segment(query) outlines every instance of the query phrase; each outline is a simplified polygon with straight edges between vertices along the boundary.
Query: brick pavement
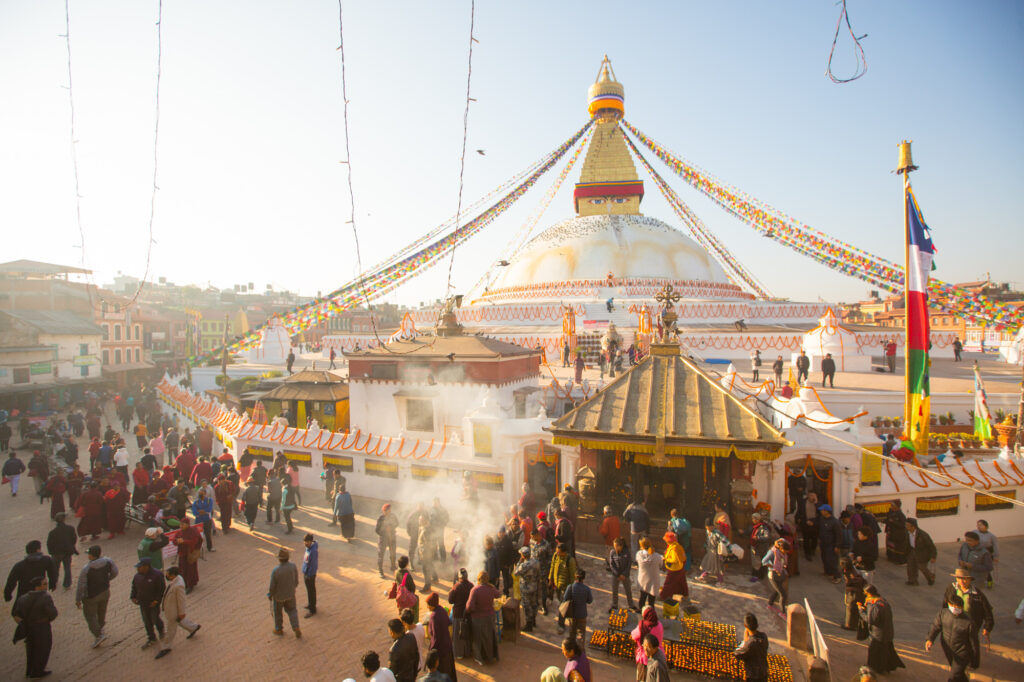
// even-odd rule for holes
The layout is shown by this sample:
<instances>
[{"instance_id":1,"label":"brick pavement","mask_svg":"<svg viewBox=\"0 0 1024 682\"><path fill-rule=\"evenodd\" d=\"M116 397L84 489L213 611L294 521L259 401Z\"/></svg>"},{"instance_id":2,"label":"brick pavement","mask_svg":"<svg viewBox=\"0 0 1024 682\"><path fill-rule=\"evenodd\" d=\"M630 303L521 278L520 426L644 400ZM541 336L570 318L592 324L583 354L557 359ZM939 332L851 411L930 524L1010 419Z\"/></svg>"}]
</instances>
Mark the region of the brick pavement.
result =
<instances>
[{"instance_id":1,"label":"brick pavement","mask_svg":"<svg viewBox=\"0 0 1024 682\"><path fill-rule=\"evenodd\" d=\"M395 605L382 597L390 583L376 576L376 548L372 517L357 515L357 542L346 544L329 524L330 514L320 490L303 490L305 505L295 514L296 532L286 537L283 524L268 526L261 518L252 534L244 525L214 537L215 553L207 554L199 566L200 582L188 599L187 614L204 627L191 641L178 634L172 654L156 662L154 649L139 650L146 639L138 609L127 600L142 528L132 525L124 536L98 542L119 567L121 573L113 582L106 629L110 637L97 649L91 649L92 639L81 613L74 606L74 590L57 589L53 594L60 615L53 625L55 643L49 666L59 680L120 679L162 676L200 662L202 676L247 679L272 673L279 679L360 678L359 657L369 648L385 654L390 642L384 622L395 615ZM317 616L302 621L304 639L274 636L266 588L279 545L290 547L299 560L303 533L312 532L320 542ZM480 668L470 658L458 665L460 680L534 680L547 665L564 666L553 616L540 618L538 632L520 635L519 642L502 644L500 663ZM12 499L5 488L0 500L0 569L3 579L12 564L22 558L24 543L37 538L43 541L50 528L47 504L40 505L28 480L21 495ZM781 620L773 619L760 600L737 589L715 590L696 585L693 597L709 617L735 623L752 604L772 638L782 637ZM595 596L591 622L602 622L610 601L609 582L594 548L582 547L579 561L589 572ZM597 679L603 682L632 682L634 667L623 660L610 660L598 651L593 661ZM0 660L0 680L21 677L25 650L20 644ZM0 622L0 640L10 641L15 626L7 608ZM84 564L84 555L73 559L74 577ZM357 508L375 508L375 500L357 500ZM139 456L131 437L132 465ZM82 438L81 462L89 457ZM400 530L399 551L408 546ZM305 605L305 595L300 585L299 605ZM680 673L672 679L690 679Z\"/></svg>"}]
</instances>

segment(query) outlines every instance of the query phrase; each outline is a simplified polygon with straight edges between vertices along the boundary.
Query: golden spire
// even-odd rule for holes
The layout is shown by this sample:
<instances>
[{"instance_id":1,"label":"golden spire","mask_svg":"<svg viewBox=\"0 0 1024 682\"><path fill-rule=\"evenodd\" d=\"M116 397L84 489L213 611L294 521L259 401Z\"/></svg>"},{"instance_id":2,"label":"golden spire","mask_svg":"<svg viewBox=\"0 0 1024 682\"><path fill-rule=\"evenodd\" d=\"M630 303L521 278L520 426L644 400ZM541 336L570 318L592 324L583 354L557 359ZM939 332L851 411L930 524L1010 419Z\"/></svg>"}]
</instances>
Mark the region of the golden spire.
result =
<instances>
[{"instance_id":1,"label":"golden spire","mask_svg":"<svg viewBox=\"0 0 1024 682\"><path fill-rule=\"evenodd\" d=\"M623 86L617 81L609 60L606 54L601 63L596 81L588 88L588 110L595 121L594 131L574 194L575 209L578 215L625 214L638 215L640 201L643 196L643 184L640 180L618 124L623 115Z\"/></svg>"}]
</instances>

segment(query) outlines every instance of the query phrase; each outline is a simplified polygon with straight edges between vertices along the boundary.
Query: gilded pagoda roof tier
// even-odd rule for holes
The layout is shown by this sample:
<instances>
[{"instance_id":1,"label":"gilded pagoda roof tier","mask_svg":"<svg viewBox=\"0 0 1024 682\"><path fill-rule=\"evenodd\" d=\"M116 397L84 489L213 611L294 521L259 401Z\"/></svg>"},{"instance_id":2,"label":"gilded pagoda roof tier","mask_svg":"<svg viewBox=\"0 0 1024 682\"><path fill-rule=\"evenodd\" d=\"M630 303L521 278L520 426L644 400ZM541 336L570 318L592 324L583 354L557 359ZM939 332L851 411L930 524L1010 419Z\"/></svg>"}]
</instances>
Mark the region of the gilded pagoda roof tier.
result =
<instances>
[{"instance_id":1,"label":"gilded pagoda roof tier","mask_svg":"<svg viewBox=\"0 0 1024 682\"><path fill-rule=\"evenodd\" d=\"M556 443L627 452L701 456L728 456L735 453L741 459L776 459L783 446L792 445L778 430L722 387L687 358L682 357L675 344L655 344L647 357L602 390L554 422L550 428Z\"/></svg>"},{"instance_id":2,"label":"gilded pagoda roof tier","mask_svg":"<svg viewBox=\"0 0 1024 682\"><path fill-rule=\"evenodd\" d=\"M349 399L349 387L344 378L329 371L311 370L303 370L286 378L281 384L269 392L261 396L261 400L306 400L333 402Z\"/></svg>"}]
</instances>

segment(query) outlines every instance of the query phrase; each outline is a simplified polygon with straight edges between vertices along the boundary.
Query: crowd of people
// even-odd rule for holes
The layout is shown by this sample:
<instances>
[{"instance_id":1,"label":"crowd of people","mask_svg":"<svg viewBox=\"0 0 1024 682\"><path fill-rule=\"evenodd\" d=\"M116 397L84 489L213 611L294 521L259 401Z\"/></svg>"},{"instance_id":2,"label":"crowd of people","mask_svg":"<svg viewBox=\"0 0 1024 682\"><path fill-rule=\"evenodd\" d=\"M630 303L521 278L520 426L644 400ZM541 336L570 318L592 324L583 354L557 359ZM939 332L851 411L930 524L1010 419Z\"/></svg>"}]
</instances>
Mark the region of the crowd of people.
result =
<instances>
[{"instance_id":1,"label":"crowd of people","mask_svg":"<svg viewBox=\"0 0 1024 682\"><path fill-rule=\"evenodd\" d=\"M156 659L168 655L180 627L190 639L202 627L188 616L187 599L199 582L199 559L214 550L217 517L222 534L231 532L233 519L241 518L252 531L258 522L294 530L293 513L301 504L297 466L279 452L268 465L247 449L236 460L227 449L215 455L213 431L184 429L160 410L152 390L111 398L121 431L103 423L103 405L97 402L52 419L47 427L19 427L24 439L41 438L45 444L25 463L11 450L2 473L16 495L21 475L32 477L40 503L48 502L53 526L46 539L28 542L25 558L12 568L4 591L27 647L27 675L44 677L52 639L50 624L59 615L49 593L60 583L73 594L97 648L107 639L106 614L112 587L117 590L118 567L96 541L117 539L130 521L145 526L127 596L137 607L147 636L143 648L157 646ZM510 600L522 608L524 632L537 630L540 616L549 617L560 638L564 663L544 671L541 680L592 680L586 634L595 598L586 571L576 558L580 495L569 484L545 504L524 484L522 494L477 546L469 547L467 523L455 522L455 542L446 547L446 533L454 521L440 498L414 505L401 520L390 503L382 504L375 526L378 576L385 577L385 559L394 579L386 595L396 603L396 615L386 624L392 643L386 657L371 651L362 656L363 673L372 680L456 682L456 661L471 657L482 667L498 662L502 604ZM703 523L703 556L697 561L692 523L674 508L664 528L656 528L643 500L634 501L619 515L606 506L600 526L607 553L604 563L613 612L622 601L640 616L633 637L638 680L668 680L657 601L662 603L662 618L690 602L690 579L720 587L728 565L750 566L750 582L765 584L768 607L781 617L787 608L790 576L799 575L799 562L820 559L826 578L844 587L845 626L868 641L868 668L882 674L903 665L894 647L893 607L873 579L882 536L887 560L906 565L907 585L935 584L936 545L896 502L881 522L858 503L838 513L791 480L789 515L773 522L768 505L757 506L741 544L727 508L719 503ZM999 558L998 540L981 520L959 550L957 571L927 637L927 648L938 638L956 679L980 664L980 641L993 627L992 607L978 585L991 585ZM300 574L306 590L306 619L317 614L318 542L306 533L301 565L291 562L291 550L281 547L267 589L276 635L283 635L285 615L295 638L302 638L296 598ZM356 540L355 505L341 469L328 466L322 475L325 499L333 513L330 523L348 543ZM767 639L753 614L747 614L743 641L735 652L753 680L767 671ZM479 502L474 478L464 478L462 501L470 510ZM75 439L88 431L88 464L83 472ZM81 548L87 559L75 578L70 564ZM407 553L398 551L398 529L408 534ZM130 467L129 440L133 436L138 460ZM468 566L482 556L482 568L472 578ZM485 517L470 515L470 526Z\"/></svg>"}]
</instances>

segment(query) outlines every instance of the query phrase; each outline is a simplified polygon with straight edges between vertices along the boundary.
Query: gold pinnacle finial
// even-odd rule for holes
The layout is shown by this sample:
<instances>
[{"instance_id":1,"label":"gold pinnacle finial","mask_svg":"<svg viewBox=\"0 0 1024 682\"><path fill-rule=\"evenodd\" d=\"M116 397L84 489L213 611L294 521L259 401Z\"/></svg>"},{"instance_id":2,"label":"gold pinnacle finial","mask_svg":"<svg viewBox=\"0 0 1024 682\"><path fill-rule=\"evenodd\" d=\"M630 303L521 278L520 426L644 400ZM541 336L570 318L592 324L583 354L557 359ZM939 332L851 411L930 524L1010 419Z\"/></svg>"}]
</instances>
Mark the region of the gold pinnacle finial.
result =
<instances>
[{"instance_id":1,"label":"gold pinnacle finial","mask_svg":"<svg viewBox=\"0 0 1024 682\"><path fill-rule=\"evenodd\" d=\"M898 164L896 174L905 174L918 169L913 163L911 148L912 141L908 140L902 140L898 145Z\"/></svg>"}]
</instances>

